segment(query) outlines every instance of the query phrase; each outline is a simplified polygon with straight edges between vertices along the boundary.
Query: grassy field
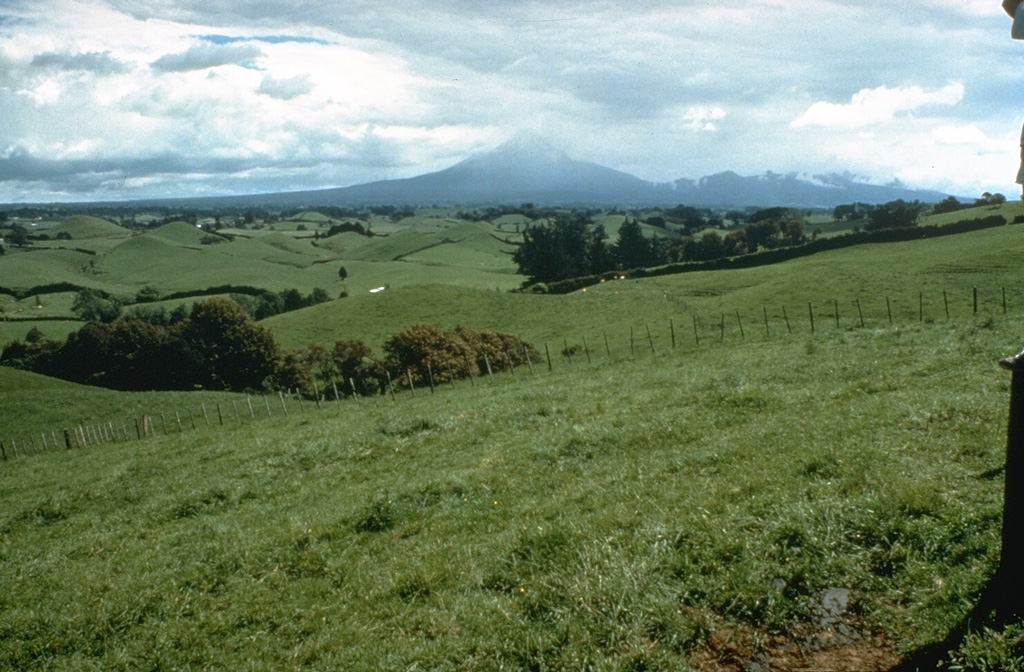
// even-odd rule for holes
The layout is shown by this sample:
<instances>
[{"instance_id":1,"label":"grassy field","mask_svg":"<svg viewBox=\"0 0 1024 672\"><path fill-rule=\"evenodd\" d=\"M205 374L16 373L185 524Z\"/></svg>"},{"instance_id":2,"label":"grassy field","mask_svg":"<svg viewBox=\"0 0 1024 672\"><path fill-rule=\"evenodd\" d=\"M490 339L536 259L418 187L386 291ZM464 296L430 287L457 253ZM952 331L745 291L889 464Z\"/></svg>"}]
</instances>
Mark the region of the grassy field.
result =
<instances>
[{"instance_id":1,"label":"grassy field","mask_svg":"<svg viewBox=\"0 0 1024 672\"><path fill-rule=\"evenodd\" d=\"M696 353L679 351L556 365L427 393L325 406L226 428L213 427L136 442L13 460L0 468L0 584L0 665L12 669L564 669L739 669L754 661L781 670L789 650L845 623L843 646L828 653L833 666L845 656L867 656L880 666L945 633L968 609L997 562L1008 376L995 363L1020 343L1020 320L986 320L821 333L764 342L711 344ZM104 393L13 372L0 378L6 422L39 428L63 414L97 418L198 403L186 395ZM1010 648L994 634L953 655L960 662L986 656L1006 669ZM821 616L829 595L842 597L837 614Z\"/></svg>"},{"instance_id":2,"label":"grassy field","mask_svg":"<svg viewBox=\"0 0 1024 672\"><path fill-rule=\"evenodd\" d=\"M572 294L554 297L422 284L412 285L375 295L361 295L270 318L266 322L286 347L299 347L315 342L329 345L338 339L362 339L377 349L390 334L422 321L449 328L458 323L476 329L491 327L518 333L527 340L561 345L566 340L603 349L605 333L614 346L628 347L630 328L639 341L647 341L646 326L660 349L670 344L670 319L676 328L678 342L693 345L693 323L696 318L702 340L719 339L723 314L728 337L739 337L741 324L747 336L764 338L764 316L767 311L770 332L787 332L786 317L794 333L810 333L809 302L816 315L816 329L835 328L834 313L838 301L841 328L860 325L860 314L868 326L888 326L890 310L895 324L946 321L946 305L951 319L961 321L974 316L974 288L978 289L979 314L1003 314L1003 288L1006 288L1007 314L1024 313L1024 298L1020 286L1020 261L1024 248L1024 226L1014 225L967 234L885 245L866 245L818 254L778 265L721 272L705 272L603 283Z\"/></svg>"},{"instance_id":3,"label":"grassy field","mask_svg":"<svg viewBox=\"0 0 1024 672\"><path fill-rule=\"evenodd\" d=\"M515 332L552 354L553 364L409 395L290 408L289 415L255 397L257 421L249 421L245 395L201 393L117 393L0 368L0 441L78 424L130 422L144 413L163 418L153 439L13 459L0 465L0 655L2 669L688 670L885 669L921 645L938 640L968 612L998 562L1009 375L995 365L1024 341L1020 264L1024 227L1012 226L944 238L843 249L771 267L610 282L563 296L506 293L483 283L509 273L469 268L476 256L450 257L446 236L484 255L505 245L485 228L433 217L406 222L412 235L437 237L420 260L344 260L351 287L391 283L380 295L359 294L264 321L287 348L356 337L378 349L387 336L418 322ZM111 286L128 286L126 267L103 274L113 254L141 261L144 245L181 259L195 253L274 270L273 283L293 272L336 274L336 249L315 248L297 234L266 232L251 240L196 246L190 230L174 227L112 245L82 277ZM1022 623L974 634L946 659L951 670L1021 670ZM59 309L29 299L5 304L5 311ZM198 419L221 404L226 423ZM571 361L559 351L586 343Z\"/></svg>"}]
</instances>

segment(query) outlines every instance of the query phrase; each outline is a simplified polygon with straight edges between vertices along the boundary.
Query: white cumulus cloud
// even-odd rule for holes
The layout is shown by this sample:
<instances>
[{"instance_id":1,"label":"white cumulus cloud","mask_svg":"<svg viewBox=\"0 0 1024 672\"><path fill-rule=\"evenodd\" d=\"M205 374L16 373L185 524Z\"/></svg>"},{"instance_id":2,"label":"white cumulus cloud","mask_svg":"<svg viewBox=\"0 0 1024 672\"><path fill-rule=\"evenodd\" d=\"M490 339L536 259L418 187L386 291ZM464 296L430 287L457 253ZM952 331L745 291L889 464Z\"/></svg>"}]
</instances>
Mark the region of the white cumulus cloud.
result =
<instances>
[{"instance_id":1,"label":"white cumulus cloud","mask_svg":"<svg viewBox=\"0 0 1024 672\"><path fill-rule=\"evenodd\" d=\"M883 85L873 89L862 89L853 95L849 103L835 103L820 101L813 104L799 117L791 123L793 127L815 126L857 128L879 124L893 119L896 115L929 106L954 106L963 99L965 88L962 83L956 82L930 92L918 86L891 88Z\"/></svg>"}]
</instances>

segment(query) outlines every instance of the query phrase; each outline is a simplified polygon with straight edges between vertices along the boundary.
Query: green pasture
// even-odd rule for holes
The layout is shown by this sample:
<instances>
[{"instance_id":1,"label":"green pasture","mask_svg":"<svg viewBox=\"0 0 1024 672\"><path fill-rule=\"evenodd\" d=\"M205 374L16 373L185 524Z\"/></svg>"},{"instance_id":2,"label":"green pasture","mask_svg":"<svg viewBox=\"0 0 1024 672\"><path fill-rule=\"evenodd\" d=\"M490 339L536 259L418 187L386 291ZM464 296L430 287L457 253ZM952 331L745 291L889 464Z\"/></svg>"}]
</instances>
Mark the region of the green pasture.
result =
<instances>
[{"instance_id":1,"label":"green pasture","mask_svg":"<svg viewBox=\"0 0 1024 672\"><path fill-rule=\"evenodd\" d=\"M29 250L11 250L0 256L0 287L15 291L25 291L34 287L63 282L96 286L102 285L100 281L87 282L86 268L98 258L94 255L65 249L33 249Z\"/></svg>"},{"instance_id":2,"label":"green pasture","mask_svg":"<svg viewBox=\"0 0 1024 672\"><path fill-rule=\"evenodd\" d=\"M0 348L13 341L24 341L27 334L34 328L40 330L47 338L59 340L66 340L68 334L78 330L83 326L83 321L68 319L40 319L36 320L0 320Z\"/></svg>"},{"instance_id":3,"label":"green pasture","mask_svg":"<svg viewBox=\"0 0 1024 672\"><path fill-rule=\"evenodd\" d=\"M815 313L815 329L835 329L835 309L838 302L841 330L859 327L861 314L868 327L889 327L889 312L896 325L946 321L946 305L952 321L961 323L974 317L974 288L978 289L980 315L1003 315L1003 291L1005 287L1008 316L1024 314L1019 265L1024 248L1024 226L1012 225L973 233L901 243L865 245L827 252L772 266L611 281L566 295L538 295L498 292L462 287L394 284L391 290L377 295L352 294L351 298L269 318L266 323L287 347L300 347L312 342L330 344L339 339L360 339L377 349L390 334L422 321L448 329L460 322L473 329L492 327L521 334L526 340L555 344L574 343L603 349L605 333L613 345L628 345L630 328L636 343L646 343L648 326L655 342L670 342L673 326L680 344L722 337L723 314L726 334L763 337L766 312L769 333L810 333L810 313ZM366 276L362 268L351 276Z\"/></svg>"},{"instance_id":4,"label":"green pasture","mask_svg":"<svg viewBox=\"0 0 1024 672\"><path fill-rule=\"evenodd\" d=\"M1008 376L995 362L1021 344L1019 316L822 332L750 342L734 337L696 349L595 357L591 365L557 356L552 374L543 366L418 393L352 401L238 422L168 431L148 440L13 459L0 467L0 584L0 667L25 670L174 668L379 670L694 669L717 656L746 666L789 642L796 648L817 641L823 595L844 592L843 626L888 662L944 635L968 611L998 562ZM0 433L45 431L53 423L107 420L245 398L99 391L0 369L0 398L6 410ZM1019 670L1012 649L1013 628L979 634L946 661L968 669Z\"/></svg>"}]
</instances>

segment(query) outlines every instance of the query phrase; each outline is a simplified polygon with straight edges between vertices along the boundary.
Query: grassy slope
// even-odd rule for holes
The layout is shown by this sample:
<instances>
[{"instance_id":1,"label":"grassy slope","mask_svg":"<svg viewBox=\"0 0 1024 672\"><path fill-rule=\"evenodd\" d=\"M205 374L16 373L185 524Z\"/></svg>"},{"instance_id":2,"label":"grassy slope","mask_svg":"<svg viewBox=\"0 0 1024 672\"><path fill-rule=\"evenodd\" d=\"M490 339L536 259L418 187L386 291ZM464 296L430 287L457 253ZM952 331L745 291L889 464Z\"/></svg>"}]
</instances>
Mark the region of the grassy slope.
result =
<instances>
[{"instance_id":1,"label":"grassy slope","mask_svg":"<svg viewBox=\"0 0 1024 672\"><path fill-rule=\"evenodd\" d=\"M0 662L20 669L179 667L239 668L434 669L683 669L711 631L736 642L810 616L822 589L847 588L865 629L886 631L891 646L904 650L939 636L965 611L997 559L1001 480L987 475L1001 464L1007 382L994 360L1019 340L1019 323L998 321L956 326L931 325L786 338L752 347L738 343L685 352L559 368L423 394L279 416L229 432L199 431L137 443L9 461L0 472L0 584ZM76 391L37 380L39 400Z\"/></svg>"},{"instance_id":2,"label":"grassy slope","mask_svg":"<svg viewBox=\"0 0 1024 672\"><path fill-rule=\"evenodd\" d=\"M1024 246L1024 227L1014 225L969 234L886 245L867 245L828 252L778 265L732 271L694 273L646 279L610 282L565 296L526 295L441 286L410 286L373 296L363 295L271 318L266 323L287 347L300 347L311 342L330 343L339 338L361 338L377 349L388 335L421 321L447 328L460 322L472 328L493 327L518 333L528 340L562 344L563 339L603 346L603 332L617 344L627 343L630 326L639 338L646 339L645 323L663 344L669 339L668 321L673 319L680 341L691 334L694 315L701 321L702 339L717 337L722 313L728 314L728 332L739 332L735 312L739 311L747 333L763 332L764 310L768 311L771 330L784 331L783 306L795 332L809 331L808 301L815 306L817 327L834 326L834 301L839 301L841 324L859 323L857 300L868 324L888 324L887 295L897 325L919 320L920 293L925 292L925 320L946 320L942 292L946 290L952 320L973 314L972 288L979 288L980 312L1002 312L1002 287L1008 290L1008 312L1020 315L1024 301L1019 288L1019 265Z\"/></svg>"},{"instance_id":3,"label":"grassy slope","mask_svg":"<svg viewBox=\"0 0 1024 672\"><path fill-rule=\"evenodd\" d=\"M769 297L849 303L874 293L913 294L921 283L963 291L982 281L1019 288L1020 226L952 238L838 251L776 267L622 282L559 298L423 286L331 303L266 322L290 345L358 336L377 347L385 335L417 321L499 328L551 340L567 328L590 336L595 362L516 376L388 401L383 399L270 419L232 431L207 429L127 445L13 461L0 469L0 584L11 587L0 599L0 661L29 669L171 667L392 669L417 665L429 669L572 668L616 669L683 668L710 631L739 642L811 615L821 589L847 587L867 629L880 629L902 651L938 637L964 613L997 559L1002 453L1008 380L994 361L1019 346L1021 303L972 318L962 305L952 321L901 319L891 328L876 306L868 329L800 328L790 337L776 321L770 340L753 328L668 352L663 326L656 331L657 357L639 347L634 365L620 328L612 333L613 362L595 345L602 330L729 308L756 314ZM69 419L101 421L199 406L195 395L98 391L0 369L3 433L41 431ZM239 397L203 395L209 405Z\"/></svg>"}]
</instances>

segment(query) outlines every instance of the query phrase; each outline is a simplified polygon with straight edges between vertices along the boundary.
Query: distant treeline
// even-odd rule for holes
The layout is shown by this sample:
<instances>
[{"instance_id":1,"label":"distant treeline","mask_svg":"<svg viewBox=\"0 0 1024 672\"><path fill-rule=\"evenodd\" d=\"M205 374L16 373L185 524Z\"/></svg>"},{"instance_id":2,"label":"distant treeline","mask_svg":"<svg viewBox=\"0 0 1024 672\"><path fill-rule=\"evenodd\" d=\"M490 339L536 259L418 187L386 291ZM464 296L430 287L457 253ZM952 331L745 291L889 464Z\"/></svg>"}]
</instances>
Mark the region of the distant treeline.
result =
<instances>
[{"instance_id":1,"label":"distant treeline","mask_svg":"<svg viewBox=\"0 0 1024 672\"><path fill-rule=\"evenodd\" d=\"M856 231L829 238L816 238L795 246L783 247L763 250L756 253L734 256L725 256L699 261L691 261L651 267L639 267L623 271L615 271L572 278L527 288L536 292L560 294L570 292L624 275L633 278L649 277L699 271L746 268L777 263L825 251L868 243L898 242L963 233L1007 225L1006 219L998 214L987 217L965 220L942 226L933 225Z\"/></svg>"},{"instance_id":2,"label":"distant treeline","mask_svg":"<svg viewBox=\"0 0 1024 672\"><path fill-rule=\"evenodd\" d=\"M714 229L724 226L723 220L698 209L679 206L648 218L643 223L677 234L651 238L645 236L639 221L628 218L619 228L617 240L609 245L603 226L591 227L587 218L579 212L560 212L545 223L528 225L523 232L523 242L512 257L530 285L556 283L580 277L600 275L610 272L688 262L701 262L755 254L763 251L802 246L818 237L805 235L805 214L799 209L781 207L762 209L747 215L743 213L726 213L734 222L741 221L745 224L723 235ZM847 211L837 207L836 219L863 218L865 231L914 228L925 205L899 200L882 205L852 204Z\"/></svg>"},{"instance_id":3,"label":"distant treeline","mask_svg":"<svg viewBox=\"0 0 1024 672\"><path fill-rule=\"evenodd\" d=\"M384 344L385 357L376 359L370 347L358 340L338 340L331 349L316 344L284 353L270 331L259 324L236 301L218 298L196 303L186 315L167 324L136 318L122 318L107 322L91 321L62 342L48 338L34 327L23 341L8 342L0 355L0 364L68 380L122 390L194 390L265 391L271 389L298 389L307 394L332 388L342 393L374 394L384 392L389 381L404 385L432 385L539 361L537 349L513 335L490 330L475 331L460 326L448 333L429 325L418 325L393 335Z\"/></svg>"}]
</instances>

